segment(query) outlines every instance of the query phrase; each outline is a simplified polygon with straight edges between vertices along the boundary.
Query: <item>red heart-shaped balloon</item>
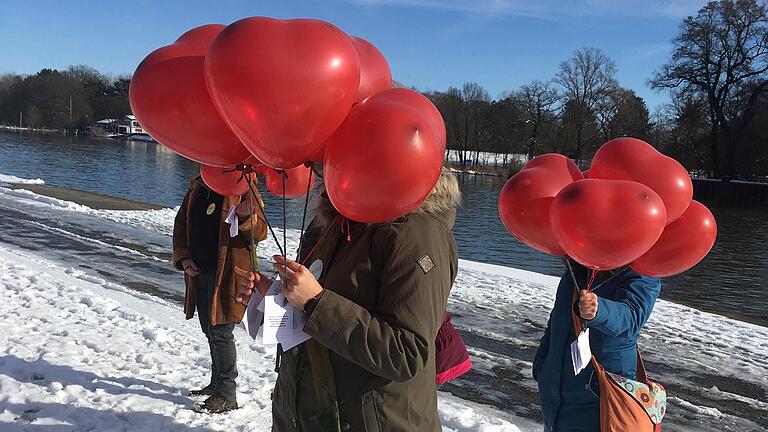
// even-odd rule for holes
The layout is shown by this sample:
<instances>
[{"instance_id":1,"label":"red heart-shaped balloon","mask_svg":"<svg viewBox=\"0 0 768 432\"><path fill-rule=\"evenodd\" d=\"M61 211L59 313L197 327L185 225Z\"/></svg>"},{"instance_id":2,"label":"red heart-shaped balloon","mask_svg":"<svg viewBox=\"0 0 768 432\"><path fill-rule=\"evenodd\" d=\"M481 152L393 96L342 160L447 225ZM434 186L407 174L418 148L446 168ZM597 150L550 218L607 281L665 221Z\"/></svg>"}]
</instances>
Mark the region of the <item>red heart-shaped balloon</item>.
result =
<instances>
[{"instance_id":1,"label":"red heart-shaped balloon","mask_svg":"<svg viewBox=\"0 0 768 432\"><path fill-rule=\"evenodd\" d=\"M222 196L233 196L244 195L249 189L247 179L243 176L241 171L230 168L213 167L205 165L201 165L200 170L201 177L205 184L212 190Z\"/></svg>"},{"instance_id":2,"label":"red heart-shaped balloon","mask_svg":"<svg viewBox=\"0 0 768 432\"><path fill-rule=\"evenodd\" d=\"M309 187L314 183L314 175L309 167L301 165L297 167L285 170L285 175L281 172L271 169L265 170L266 182L268 190L273 194L282 197L285 191L285 198L294 198L306 195Z\"/></svg>"},{"instance_id":3,"label":"red heart-shaped balloon","mask_svg":"<svg viewBox=\"0 0 768 432\"><path fill-rule=\"evenodd\" d=\"M714 217L708 208L694 199L684 214L667 226L660 238L652 248L641 257L632 263L632 268L640 274L657 277L666 277L678 274L688 270L697 264L709 253L715 242L717 235L717 225Z\"/></svg>"},{"instance_id":4,"label":"red heart-shaped balloon","mask_svg":"<svg viewBox=\"0 0 768 432\"><path fill-rule=\"evenodd\" d=\"M372 44L364 39L352 36L351 39L358 55L360 66L360 80L357 95L356 102L361 102L367 98L384 90L391 88L392 84L391 71L386 59L378 49Z\"/></svg>"},{"instance_id":5,"label":"red heart-shaped balloon","mask_svg":"<svg viewBox=\"0 0 768 432\"><path fill-rule=\"evenodd\" d=\"M142 127L159 142L179 154L202 164L225 167L236 164L247 158L250 154L223 120L214 106L207 89L204 76L204 61L209 45L225 26L213 24L192 29L180 37L175 43L161 48L148 55L137 68L132 78L129 95L132 110Z\"/></svg>"},{"instance_id":6,"label":"red heart-shaped balloon","mask_svg":"<svg viewBox=\"0 0 768 432\"><path fill-rule=\"evenodd\" d=\"M206 57L205 67L207 83L219 112L247 148L260 160L271 167L281 169L296 167L309 159L342 123L356 99L360 75L360 69L356 51L349 37L330 23L312 19L281 20L262 17L252 17L237 21L223 30L213 42Z\"/></svg>"},{"instance_id":7,"label":"red heart-shaped balloon","mask_svg":"<svg viewBox=\"0 0 768 432\"><path fill-rule=\"evenodd\" d=\"M444 120L440 112L430 99L418 92L407 88L394 88L384 92L378 93L381 102L386 97L394 103L400 103L405 104L421 112L429 123L435 135L442 157L444 157L446 146L446 130Z\"/></svg>"},{"instance_id":8,"label":"red heart-shaped balloon","mask_svg":"<svg viewBox=\"0 0 768 432\"><path fill-rule=\"evenodd\" d=\"M572 160L560 154L546 154L537 157L526 164L521 171L510 178L504 186L499 196L498 209L502 221L510 233L527 245L543 252L554 255L563 255L564 253L553 233L550 222L550 207L555 196L566 186L582 178L580 170Z\"/></svg>"},{"instance_id":9,"label":"red heart-shaped balloon","mask_svg":"<svg viewBox=\"0 0 768 432\"><path fill-rule=\"evenodd\" d=\"M390 89L376 94L353 108L346 120L327 143L324 165L324 176L328 195L335 208L343 215L354 221L369 223L385 222L398 218L419 207L435 186L441 171L442 161L433 126L421 107L430 103L425 97L414 91L402 89Z\"/></svg>"},{"instance_id":10,"label":"red heart-shaped balloon","mask_svg":"<svg viewBox=\"0 0 768 432\"><path fill-rule=\"evenodd\" d=\"M690 204L693 196L693 188L689 173L679 162L659 152L649 144L641 140L629 137L621 137L607 142L595 153L590 169L589 178L596 179L628 180L639 182L653 189L662 199L667 211L667 224L679 218Z\"/></svg>"},{"instance_id":11,"label":"red heart-shaped balloon","mask_svg":"<svg viewBox=\"0 0 768 432\"><path fill-rule=\"evenodd\" d=\"M663 201L652 189L640 183L630 181L585 179L566 186L553 200L550 212L552 229L559 243L566 254L586 267L598 270L610 270L629 264L644 254L654 245L661 235L666 223L666 211Z\"/></svg>"}]
</instances>

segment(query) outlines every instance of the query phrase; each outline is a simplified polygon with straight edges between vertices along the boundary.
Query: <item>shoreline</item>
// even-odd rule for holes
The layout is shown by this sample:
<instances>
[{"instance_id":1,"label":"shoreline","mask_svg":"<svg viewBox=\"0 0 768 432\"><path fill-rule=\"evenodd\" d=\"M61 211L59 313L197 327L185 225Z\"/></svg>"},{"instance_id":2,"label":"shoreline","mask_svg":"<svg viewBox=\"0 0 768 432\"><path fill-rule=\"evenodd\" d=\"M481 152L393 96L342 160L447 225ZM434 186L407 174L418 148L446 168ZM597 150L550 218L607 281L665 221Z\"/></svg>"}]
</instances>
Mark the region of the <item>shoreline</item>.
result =
<instances>
[{"instance_id":1,"label":"shoreline","mask_svg":"<svg viewBox=\"0 0 768 432\"><path fill-rule=\"evenodd\" d=\"M77 189L41 184L10 183L12 189L23 189L31 192L49 197L72 202L89 207L95 210L158 210L167 207L160 205L136 201Z\"/></svg>"},{"instance_id":2,"label":"shoreline","mask_svg":"<svg viewBox=\"0 0 768 432\"><path fill-rule=\"evenodd\" d=\"M8 183L13 190L27 190L40 195L71 202L98 210L138 211L166 209L170 207L126 199L92 192L69 188L47 185L15 183ZM498 275L513 276L519 279L531 282L557 283L560 277L542 273L494 263L459 259L462 268L481 270ZM700 307L676 300L664 298L663 300L679 305L689 307L702 312L714 314L738 321L762 327L768 327L768 321L751 316L732 312Z\"/></svg>"}]
</instances>

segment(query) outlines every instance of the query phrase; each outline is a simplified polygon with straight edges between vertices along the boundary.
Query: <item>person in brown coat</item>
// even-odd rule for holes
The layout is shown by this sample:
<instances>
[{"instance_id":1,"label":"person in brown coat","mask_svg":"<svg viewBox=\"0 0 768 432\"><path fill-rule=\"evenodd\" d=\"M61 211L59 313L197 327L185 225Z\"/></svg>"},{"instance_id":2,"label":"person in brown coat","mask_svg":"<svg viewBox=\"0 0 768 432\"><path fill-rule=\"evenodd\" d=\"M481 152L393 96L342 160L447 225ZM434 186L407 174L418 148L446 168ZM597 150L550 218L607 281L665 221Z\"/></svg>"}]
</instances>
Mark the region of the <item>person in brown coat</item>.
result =
<instances>
[{"instance_id":1,"label":"person in brown coat","mask_svg":"<svg viewBox=\"0 0 768 432\"><path fill-rule=\"evenodd\" d=\"M413 431L436 432L441 430L437 409L435 339L444 317L449 293L458 270L457 250L451 227L461 195L455 177L445 170L431 194L418 209L396 220L378 224L357 223L339 216L324 193L317 194L316 214L304 238L299 263L276 257L275 270L285 274L288 282L282 292L291 304L303 311L307 320L304 330L313 339L279 354L278 378L273 396L273 431ZM260 274L251 274L242 282L241 301L247 301L255 288L261 296L271 282ZM324 265L318 280L307 267L319 268L318 260Z\"/></svg>"},{"instance_id":2,"label":"person in brown coat","mask_svg":"<svg viewBox=\"0 0 768 432\"><path fill-rule=\"evenodd\" d=\"M201 407L208 412L224 412L237 408L235 379L237 375L236 354L233 331L235 324L241 321L246 307L236 300L237 282L252 269L252 256L255 257L255 250L251 250L251 235L256 242L266 239L266 226L260 212L247 196L221 196L207 187L201 178L197 177L193 180L176 216L173 234L173 251L172 262L176 268L185 272L186 291L184 305L186 319L193 319L196 309L202 330L208 340L211 357L211 382L202 389L190 391L191 396L209 396ZM225 221L231 207L235 207L239 222L237 235L230 237L230 224ZM254 180L255 199L260 201Z\"/></svg>"}]
</instances>

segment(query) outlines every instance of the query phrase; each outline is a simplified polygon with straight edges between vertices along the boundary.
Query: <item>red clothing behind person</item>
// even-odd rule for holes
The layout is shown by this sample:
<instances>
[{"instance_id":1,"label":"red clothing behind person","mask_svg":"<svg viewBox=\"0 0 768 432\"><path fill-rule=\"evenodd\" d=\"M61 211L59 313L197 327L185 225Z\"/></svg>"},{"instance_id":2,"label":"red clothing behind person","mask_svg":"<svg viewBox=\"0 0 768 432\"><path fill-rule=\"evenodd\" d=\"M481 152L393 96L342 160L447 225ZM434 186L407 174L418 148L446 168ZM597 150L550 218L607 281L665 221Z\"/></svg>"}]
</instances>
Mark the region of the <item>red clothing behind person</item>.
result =
<instances>
[{"instance_id":1,"label":"red clothing behind person","mask_svg":"<svg viewBox=\"0 0 768 432\"><path fill-rule=\"evenodd\" d=\"M451 323L451 317L450 313L446 312L441 326L438 331L436 339L436 384L439 386L460 376L470 370L472 364L463 340Z\"/></svg>"}]
</instances>

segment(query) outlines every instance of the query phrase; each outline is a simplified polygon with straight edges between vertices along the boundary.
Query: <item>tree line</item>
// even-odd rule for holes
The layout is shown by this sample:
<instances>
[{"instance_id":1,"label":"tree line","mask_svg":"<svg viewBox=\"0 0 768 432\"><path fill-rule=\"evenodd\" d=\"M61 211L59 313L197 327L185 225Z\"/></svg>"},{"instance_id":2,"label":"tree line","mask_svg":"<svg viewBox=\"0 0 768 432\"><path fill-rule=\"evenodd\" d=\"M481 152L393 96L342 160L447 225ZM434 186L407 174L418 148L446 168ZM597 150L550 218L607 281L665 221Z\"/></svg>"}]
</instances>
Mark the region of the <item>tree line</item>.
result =
<instances>
[{"instance_id":1,"label":"tree line","mask_svg":"<svg viewBox=\"0 0 768 432\"><path fill-rule=\"evenodd\" d=\"M481 152L524 155L529 158L547 152L563 153L586 165L601 144L617 136L631 136L646 140L690 169L708 176L750 179L768 176L768 12L765 3L757 0L721 0L708 3L695 15L684 19L674 40L671 58L648 79L648 86L670 96L671 102L650 112L644 100L632 90L619 86L615 62L599 49L587 47L577 50L572 57L560 63L558 70L548 80L535 80L493 99L480 84L471 82L442 91L425 92L440 110L446 123L448 149L464 164L477 164ZM9 74L0 76L0 123L39 127L81 129L100 119L117 118L131 112L128 100L129 76L112 77L80 64L63 71L44 69L34 75L24 76ZM519 164L520 158L501 158L502 165Z\"/></svg>"},{"instance_id":2,"label":"tree line","mask_svg":"<svg viewBox=\"0 0 768 432\"><path fill-rule=\"evenodd\" d=\"M116 119L131 112L128 100L129 76L111 77L85 65L74 65L63 71L44 69L33 75L23 76L16 74L0 75L0 124L15 125L36 128L48 128L74 130L83 129L96 121L107 118Z\"/></svg>"},{"instance_id":3,"label":"tree line","mask_svg":"<svg viewBox=\"0 0 768 432\"><path fill-rule=\"evenodd\" d=\"M534 80L493 100L483 87L475 83L427 93L444 116L448 137L448 148L455 152L462 163L477 164L479 152L523 154L529 157L548 152L564 153L585 165L602 143L619 136L631 136L646 140L690 169L709 176L749 179L768 176L768 13L765 4L754 0L724 0L708 2L695 16L685 18L673 43L673 52L669 61L658 69L648 81L650 88L669 93L671 102L650 113L645 101L630 89L622 88L616 79L616 64L598 48L578 49L571 58L563 61L551 80Z\"/></svg>"}]
</instances>

